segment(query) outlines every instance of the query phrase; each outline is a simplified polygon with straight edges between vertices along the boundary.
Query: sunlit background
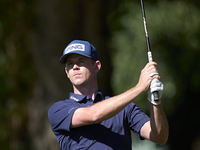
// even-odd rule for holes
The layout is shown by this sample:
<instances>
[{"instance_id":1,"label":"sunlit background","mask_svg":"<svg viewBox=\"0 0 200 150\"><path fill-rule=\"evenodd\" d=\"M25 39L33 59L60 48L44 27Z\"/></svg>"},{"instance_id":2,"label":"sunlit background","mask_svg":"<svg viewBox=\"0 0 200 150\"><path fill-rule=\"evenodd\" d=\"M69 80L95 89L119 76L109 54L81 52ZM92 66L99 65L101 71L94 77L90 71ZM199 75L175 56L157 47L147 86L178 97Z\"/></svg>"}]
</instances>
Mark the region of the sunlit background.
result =
<instances>
[{"instance_id":1,"label":"sunlit background","mask_svg":"<svg viewBox=\"0 0 200 150\"><path fill-rule=\"evenodd\" d=\"M75 39L87 40L95 46L99 54L99 57L102 63L102 68L99 74L99 86L102 91L110 96L119 94L136 85L141 71L148 61L147 54L147 49L140 2L131 0L70 0L66 1L60 0L19 0L15 1L7 0L1 0L0 3L0 149L5 150L58 150L60 149L55 137L52 132L47 116L48 108L57 101L68 98L68 93L73 90L65 74L63 65L59 64L59 59L68 43ZM200 150L200 114L199 110L200 76L200 4L198 0L144 0L147 22L147 24L153 58L158 64L157 68L164 84L164 90L162 98L162 104L169 122L169 139L166 145L157 145L148 141L140 141L133 133L133 150L175 150L179 149L190 150ZM149 114L149 103L146 98L146 92L134 101L145 113Z\"/></svg>"}]
</instances>

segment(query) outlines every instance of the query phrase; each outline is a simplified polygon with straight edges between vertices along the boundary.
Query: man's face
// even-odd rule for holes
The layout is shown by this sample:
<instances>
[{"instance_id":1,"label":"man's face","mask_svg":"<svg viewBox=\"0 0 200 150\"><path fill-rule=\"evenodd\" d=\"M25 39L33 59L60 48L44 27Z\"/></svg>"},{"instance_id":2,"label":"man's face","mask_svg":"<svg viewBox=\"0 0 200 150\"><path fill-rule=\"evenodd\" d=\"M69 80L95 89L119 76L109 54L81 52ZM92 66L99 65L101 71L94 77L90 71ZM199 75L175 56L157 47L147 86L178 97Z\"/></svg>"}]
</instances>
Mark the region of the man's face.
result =
<instances>
[{"instance_id":1,"label":"man's face","mask_svg":"<svg viewBox=\"0 0 200 150\"><path fill-rule=\"evenodd\" d=\"M94 82L96 79L96 73L98 72L96 66L97 68L95 61L93 59L77 54L72 54L67 57L65 70L67 74L68 77L74 86L84 85L85 84L89 84L89 82Z\"/></svg>"}]
</instances>

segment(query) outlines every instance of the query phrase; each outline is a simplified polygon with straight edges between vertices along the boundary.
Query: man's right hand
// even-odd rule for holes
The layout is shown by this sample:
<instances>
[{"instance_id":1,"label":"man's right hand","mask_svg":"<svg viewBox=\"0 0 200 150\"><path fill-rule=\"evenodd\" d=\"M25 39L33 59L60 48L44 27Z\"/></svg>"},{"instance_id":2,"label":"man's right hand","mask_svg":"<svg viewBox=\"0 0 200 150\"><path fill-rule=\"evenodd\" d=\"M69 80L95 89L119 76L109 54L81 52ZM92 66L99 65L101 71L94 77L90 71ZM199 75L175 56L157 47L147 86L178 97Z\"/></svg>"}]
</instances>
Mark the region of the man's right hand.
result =
<instances>
[{"instance_id":1,"label":"man's right hand","mask_svg":"<svg viewBox=\"0 0 200 150\"><path fill-rule=\"evenodd\" d=\"M144 92L148 90L152 80L156 78L159 80L160 80L160 76L157 74L158 72L156 68L157 64L156 62L149 62L151 63L147 63L147 65L142 69L139 80L138 85L137 83L136 87L141 89ZM152 74L155 73L155 75L153 76L150 75Z\"/></svg>"}]
</instances>

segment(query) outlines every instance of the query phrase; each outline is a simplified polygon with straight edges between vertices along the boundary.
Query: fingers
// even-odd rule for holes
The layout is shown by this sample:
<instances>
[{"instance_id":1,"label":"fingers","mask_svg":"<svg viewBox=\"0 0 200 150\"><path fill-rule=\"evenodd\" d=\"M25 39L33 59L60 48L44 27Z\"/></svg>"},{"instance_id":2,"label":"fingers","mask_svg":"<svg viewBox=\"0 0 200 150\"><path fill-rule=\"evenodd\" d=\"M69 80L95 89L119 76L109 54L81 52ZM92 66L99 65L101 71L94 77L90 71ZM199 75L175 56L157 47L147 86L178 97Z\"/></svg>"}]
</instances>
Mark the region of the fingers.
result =
<instances>
[{"instance_id":1,"label":"fingers","mask_svg":"<svg viewBox=\"0 0 200 150\"><path fill-rule=\"evenodd\" d=\"M152 77L152 80L156 78L156 79L161 80L161 77L158 75L154 75L156 76Z\"/></svg>"},{"instance_id":2,"label":"fingers","mask_svg":"<svg viewBox=\"0 0 200 150\"><path fill-rule=\"evenodd\" d=\"M153 79L157 78L159 80L161 79L159 75L158 76L158 72L156 68L157 63L153 62L151 62L147 64L142 70L140 76L139 81L137 85L144 89L144 91L148 90L149 87Z\"/></svg>"},{"instance_id":3,"label":"fingers","mask_svg":"<svg viewBox=\"0 0 200 150\"><path fill-rule=\"evenodd\" d=\"M151 81L152 80L156 78L159 80L161 80L161 77L159 76L157 68L156 69L157 63L155 62L151 62L147 63L147 64L144 69L148 72L146 73L151 77Z\"/></svg>"},{"instance_id":4,"label":"fingers","mask_svg":"<svg viewBox=\"0 0 200 150\"><path fill-rule=\"evenodd\" d=\"M158 73L156 72L151 73L149 76L152 77L156 75L158 75Z\"/></svg>"},{"instance_id":5,"label":"fingers","mask_svg":"<svg viewBox=\"0 0 200 150\"><path fill-rule=\"evenodd\" d=\"M147 63L147 64L144 69L148 69L146 70L153 73L154 72L158 72L156 68L157 64L156 62L151 62Z\"/></svg>"}]
</instances>

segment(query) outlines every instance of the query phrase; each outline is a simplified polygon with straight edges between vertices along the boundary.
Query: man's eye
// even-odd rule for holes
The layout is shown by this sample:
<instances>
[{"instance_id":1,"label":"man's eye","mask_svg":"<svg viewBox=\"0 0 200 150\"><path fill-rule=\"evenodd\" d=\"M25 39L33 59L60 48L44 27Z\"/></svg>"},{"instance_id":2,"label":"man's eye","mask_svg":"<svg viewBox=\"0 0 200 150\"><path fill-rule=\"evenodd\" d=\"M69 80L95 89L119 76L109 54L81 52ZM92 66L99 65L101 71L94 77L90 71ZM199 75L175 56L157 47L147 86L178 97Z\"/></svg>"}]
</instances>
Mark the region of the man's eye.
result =
<instances>
[{"instance_id":1,"label":"man's eye","mask_svg":"<svg viewBox=\"0 0 200 150\"><path fill-rule=\"evenodd\" d=\"M84 64L86 62L84 60L80 60L79 62L80 64Z\"/></svg>"},{"instance_id":2,"label":"man's eye","mask_svg":"<svg viewBox=\"0 0 200 150\"><path fill-rule=\"evenodd\" d=\"M67 63L68 68L69 67L73 65L70 61L69 63Z\"/></svg>"}]
</instances>

